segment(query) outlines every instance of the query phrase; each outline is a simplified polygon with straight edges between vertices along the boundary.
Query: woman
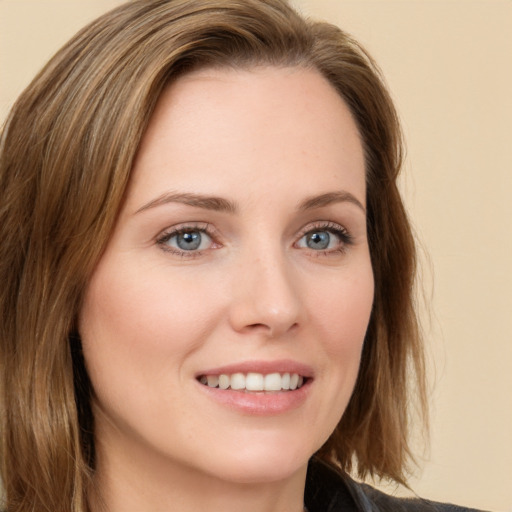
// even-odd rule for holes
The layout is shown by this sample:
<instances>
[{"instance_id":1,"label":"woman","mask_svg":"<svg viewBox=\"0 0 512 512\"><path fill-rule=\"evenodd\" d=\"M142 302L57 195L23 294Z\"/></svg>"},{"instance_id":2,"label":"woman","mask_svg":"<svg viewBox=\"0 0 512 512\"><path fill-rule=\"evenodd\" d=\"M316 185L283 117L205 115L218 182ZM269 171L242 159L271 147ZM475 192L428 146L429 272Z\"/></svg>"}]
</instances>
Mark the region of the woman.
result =
<instances>
[{"instance_id":1,"label":"woman","mask_svg":"<svg viewBox=\"0 0 512 512\"><path fill-rule=\"evenodd\" d=\"M372 60L357 43L334 26L304 21L283 0L138 1L120 7L85 28L52 59L15 104L3 133L0 175L1 289L2 403L2 470L6 510L140 511L149 510L257 510L444 510L446 506L418 500L399 501L351 480L348 475L387 477L404 484L411 455L407 438L410 369L421 408L425 411L423 361L412 297L415 262L413 239L396 185L401 159L400 133L395 111Z\"/></svg>"}]
</instances>

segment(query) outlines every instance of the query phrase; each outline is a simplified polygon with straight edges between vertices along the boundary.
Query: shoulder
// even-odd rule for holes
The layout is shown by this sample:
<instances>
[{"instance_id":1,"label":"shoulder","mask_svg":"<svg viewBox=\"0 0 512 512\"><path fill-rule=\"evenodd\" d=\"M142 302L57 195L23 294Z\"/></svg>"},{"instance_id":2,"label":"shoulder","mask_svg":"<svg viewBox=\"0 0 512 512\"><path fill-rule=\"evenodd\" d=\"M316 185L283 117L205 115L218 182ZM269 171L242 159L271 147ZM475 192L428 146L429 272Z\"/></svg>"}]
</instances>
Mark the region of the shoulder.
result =
<instances>
[{"instance_id":1,"label":"shoulder","mask_svg":"<svg viewBox=\"0 0 512 512\"><path fill-rule=\"evenodd\" d=\"M439 503L419 498L400 498L388 495L366 484L356 482L347 475L320 460L312 459L309 463L306 487L305 503L309 512L428 512L477 512L476 510L443 503Z\"/></svg>"},{"instance_id":2,"label":"shoulder","mask_svg":"<svg viewBox=\"0 0 512 512\"><path fill-rule=\"evenodd\" d=\"M368 485L359 483L351 480L348 484L355 496L357 496L361 503L366 503L368 507L361 509L365 511L380 512L394 511L399 512L479 512L474 509L467 508L445 503L441 503L419 498L400 498L388 495Z\"/></svg>"}]
</instances>

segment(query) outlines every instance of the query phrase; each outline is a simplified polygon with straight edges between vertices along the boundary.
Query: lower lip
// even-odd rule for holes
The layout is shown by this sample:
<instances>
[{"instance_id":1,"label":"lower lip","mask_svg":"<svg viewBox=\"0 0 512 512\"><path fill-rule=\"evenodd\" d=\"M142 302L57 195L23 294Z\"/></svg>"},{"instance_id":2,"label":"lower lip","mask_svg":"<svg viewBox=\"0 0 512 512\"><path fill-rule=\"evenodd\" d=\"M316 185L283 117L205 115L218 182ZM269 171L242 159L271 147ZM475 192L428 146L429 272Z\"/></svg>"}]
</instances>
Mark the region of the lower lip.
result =
<instances>
[{"instance_id":1,"label":"lower lip","mask_svg":"<svg viewBox=\"0 0 512 512\"><path fill-rule=\"evenodd\" d=\"M273 392L250 392L216 388L209 387L198 382L204 392L210 398L227 407L246 414L255 415L268 416L282 414L297 408L303 404L309 394L312 383L312 379L308 379L303 386L293 391Z\"/></svg>"}]
</instances>

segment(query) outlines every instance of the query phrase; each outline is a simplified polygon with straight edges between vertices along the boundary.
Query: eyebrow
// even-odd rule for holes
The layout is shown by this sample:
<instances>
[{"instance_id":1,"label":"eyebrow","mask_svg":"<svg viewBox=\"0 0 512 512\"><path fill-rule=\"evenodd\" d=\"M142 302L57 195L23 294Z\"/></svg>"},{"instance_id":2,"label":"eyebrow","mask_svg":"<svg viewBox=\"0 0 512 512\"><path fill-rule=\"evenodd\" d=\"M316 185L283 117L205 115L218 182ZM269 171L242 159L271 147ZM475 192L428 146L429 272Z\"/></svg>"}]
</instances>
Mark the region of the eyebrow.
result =
<instances>
[{"instance_id":1,"label":"eyebrow","mask_svg":"<svg viewBox=\"0 0 512 512\"><path fill-rule=\"evenodd\" d=\"M236 213L238 209L237 205L233 202L223 198L219 197L190 193L180 193L170 192L164 194L145 204L135 212L136 214L155 207L170 203L180 203L191 206L209 210L231 213Z\"/></svg>"},{"instance_id":2,"label":"eyebrow","mask_svg":"<svg viewBox=\"0 0 512 512\"><path fill-rule=\"evenodd\" d=\"M240 210L235 202L220 197L191 193L168 192L161 195L140 207L135 214L163 205L170 203L179 203L208 210L224 212L235 214ZM335 203L346 202L352 203L358 207L366 214L366 209L358 199L351 193L344 191L338 191L318 195L307 198L300 203L297 210L302 211L325 207Z\"/></svg>"},{"instance_id":3,"label":"eyebrow","mask_svg":"<svg viewBox=\"0 0 512 512\"><path fill-rule=\"evenodd\" d=\"M366 214L366 210L362 203L351 193L344 191L338 191L336 192L331 192L307 198L299 204L299 210L302 211L328 206L334 203L347 202L351 203L357 206Z\"/></svg>"}]
</instances>

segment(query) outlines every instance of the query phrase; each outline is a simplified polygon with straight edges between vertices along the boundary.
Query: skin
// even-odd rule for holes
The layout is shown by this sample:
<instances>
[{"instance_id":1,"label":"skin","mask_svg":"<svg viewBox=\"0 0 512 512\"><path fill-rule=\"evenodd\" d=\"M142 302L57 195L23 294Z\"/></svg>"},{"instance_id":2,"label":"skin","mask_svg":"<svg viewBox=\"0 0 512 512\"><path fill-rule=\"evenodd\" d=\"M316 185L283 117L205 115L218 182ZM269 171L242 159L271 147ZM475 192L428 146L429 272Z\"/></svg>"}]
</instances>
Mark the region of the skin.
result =
<instances>
[{"instance_id":1,"label":"skin","mask_svg":"<svg viewBox=\"0 0 512 512\"><path fill-rule=\"evenodd\" d=\"M374 284L366 233L364 156L358 131L346 105L329 83L316 70L264 67L249 70L206 69L181 77L162 94L139 150L125 202L110 241L90 281L79 321L86 363L93 387L98 465L93 509L99 510L100 497L109 512L234 510L296 512L301 511L308 458L327 440L344 411L354 387L373 298ZM195 377L206 369L249 361L272 361L286 359L309 365L315 374L301 405L281 413L258 415L231 408L212 400ZM232 209L211 209L212 204L185 204L166 194L199 194L229 201ZM199 250L180 251L173 230L186 228L203 237ZM305 233L327 233L330 240L327 250L312 249ZM310 197L333 193L323 203L300 208Z\"/></svg>"}]
</instances>

